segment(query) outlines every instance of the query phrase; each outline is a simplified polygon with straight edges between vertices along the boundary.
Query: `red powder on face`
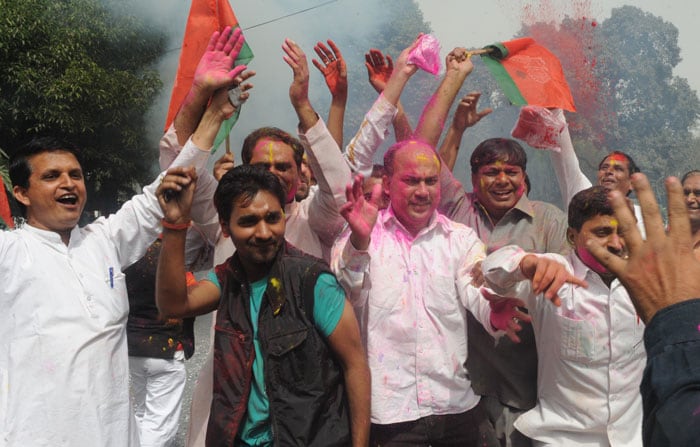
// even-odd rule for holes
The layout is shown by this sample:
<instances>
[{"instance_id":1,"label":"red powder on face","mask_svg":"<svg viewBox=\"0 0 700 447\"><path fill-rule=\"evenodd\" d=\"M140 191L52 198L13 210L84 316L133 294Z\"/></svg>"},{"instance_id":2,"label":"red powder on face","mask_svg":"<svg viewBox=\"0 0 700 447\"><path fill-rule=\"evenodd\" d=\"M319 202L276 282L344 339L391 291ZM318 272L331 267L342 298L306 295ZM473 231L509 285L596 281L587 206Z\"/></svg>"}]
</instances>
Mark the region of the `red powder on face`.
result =
<instances>
[{"instance_id":1,"label":"red powder on face","mask_svg":"<svg viewBox=\"0 0 700 447\"><path fill-rule=\"evenodd\" d=\"M608 157L609 161L622 162L626 162L628 161L626 157L624 155L620 154L613 154Z\"/></svg>"},{"instance_id":2,"label":"red powder on face","mask_svg":"<svg viewBox=\"0 0 700 447\"><path fill-rule=\"evenodd\" d=\"M596 27L597 26L597 22L596 21L592 21L591 24L592 27Z\"/></svg>"}]
</instances>

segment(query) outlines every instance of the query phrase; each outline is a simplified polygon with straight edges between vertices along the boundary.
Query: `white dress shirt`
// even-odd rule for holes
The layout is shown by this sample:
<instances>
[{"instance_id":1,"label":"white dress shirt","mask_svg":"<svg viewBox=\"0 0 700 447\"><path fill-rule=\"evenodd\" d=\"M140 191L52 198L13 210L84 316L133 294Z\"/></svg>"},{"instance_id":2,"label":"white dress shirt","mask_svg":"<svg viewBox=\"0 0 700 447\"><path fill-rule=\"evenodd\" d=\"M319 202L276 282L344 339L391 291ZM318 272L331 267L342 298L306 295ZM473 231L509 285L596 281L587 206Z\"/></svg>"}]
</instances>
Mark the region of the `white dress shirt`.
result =
<instances>
[{"instance_id":1,"label":"white dress shirt","mask_svg":"<svg viewBox=\"0 0 700 447\"><path fill-rule=\"evenodd\" d=\"M643 339L644 328L625 289L616 278L609 289L598 274L589 269L573 252L567 258L553 254L543 255L560 261L577 277L587 281L588 289L567 284L560 289L561 306L557 307L540 295L534 296L531 291L531 282L524 279L519 267L520 260L527 254L515 246L507 246L489 255L482 265L487 284L499 295L522 298L526 302L532 317L539 357L538 380L538 401L535 407L518 418L515 427L528 437L544 443L562 446L641 446L642 403L639 389L646 360Z\"/></svg>"},{"instance_id":2,"label":"white dress shirt","mask_svg":"<svg viewBox=\"0 0 700 447\"><path fill-rule=\"evenodd\" d=\"M74 227L67 247L57 233L38 229L27 224L15 231L0 232L0 386L0 446L92 446L137 447L139 443L129 398L126 329L128 302L122 269L139 259L161 230L162 212L154 194L159 184L160 177L120 208L117 213L81 228ZM182 161L189 165L205 161L208 152L183 150Z\"/></svg>"},{"instance_id":3,"label":"white dress shirt","mask_svg":"<svg viewBox=\"0 0 700 447\"><path fill-rule=\"evenodd\" d=\"M464 364L467 357L466 309L471 310L492 333L489 304L472 285L472 267L485 256L484 245L472 230L435 212L428 226L412 237L398 221L390 207L380 213L371 235L371 242L367 251L356 251L349 241L350 232L345 233L334 246L331 267L346 290L356 311L367 352L372 382L372 423L387 424L416 420L429 415L457 414L472 409L480 400L472 390Z\"/></svg>"}]
</instances>

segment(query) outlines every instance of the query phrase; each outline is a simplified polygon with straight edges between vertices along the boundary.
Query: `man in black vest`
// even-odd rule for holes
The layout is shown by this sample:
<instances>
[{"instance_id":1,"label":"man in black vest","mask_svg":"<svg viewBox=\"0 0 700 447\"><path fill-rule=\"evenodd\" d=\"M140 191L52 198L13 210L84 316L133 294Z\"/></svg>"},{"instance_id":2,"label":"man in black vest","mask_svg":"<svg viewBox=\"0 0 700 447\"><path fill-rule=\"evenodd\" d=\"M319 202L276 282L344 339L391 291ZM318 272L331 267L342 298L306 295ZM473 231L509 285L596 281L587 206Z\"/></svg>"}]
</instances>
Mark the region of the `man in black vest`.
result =
<instances>
[{"instance_id":1,"label":"man in black vest","mask_svg":"<svg viewBox=\"0 0 700 447\"><path fill-rule=\"evenodd\" d=\"M189 207L179 200L166 203L166 219L171 225L165 226L157 276L157 304L164 315L178 318L199 315L218 309L216 325L214 368L214 394L206 439L207 445L285 445L314 446L367 445L369 424L369 372L355 316L343 290L323 261L303 253L284 241L284 189L274 175L257 166L242 165L226 173L220 181L214 199L224 236L231 237L236 249L235 254L209 274L208 278L187 289L185 280L184 255L185 231L189 218Z\"/></svg>"}]
</instances>

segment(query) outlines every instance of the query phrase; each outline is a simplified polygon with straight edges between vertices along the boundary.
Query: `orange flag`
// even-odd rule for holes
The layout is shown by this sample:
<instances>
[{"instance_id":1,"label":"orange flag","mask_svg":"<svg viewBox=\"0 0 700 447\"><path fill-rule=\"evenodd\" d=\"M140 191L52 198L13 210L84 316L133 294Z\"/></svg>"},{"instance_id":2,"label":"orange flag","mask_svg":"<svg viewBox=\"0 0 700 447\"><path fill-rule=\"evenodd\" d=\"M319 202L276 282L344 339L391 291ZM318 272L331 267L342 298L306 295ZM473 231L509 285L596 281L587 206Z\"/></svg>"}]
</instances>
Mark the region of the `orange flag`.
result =
<instances>
[{"instance_id":1,"label":"orange flag","mask_svg":"<svg viewBox=\"0 0 700 447\"><path fill-rule=\"evenodd\" d=\"M201 57L204 53L213 32L222 30L227 26L231 26L234 30L239 24L227 0L192 0L191 6L184 36L180 58L165 125L165 131L170 126L185 97L190 89L193 81L195 71ZM253 53L245 42L236 60L235 65L247 64L253 57Z\"/></svg>"},{"instance_id":2,"label":"orange flag","mask_svg":"<svg viewBox=\"0 0 700 447\"><path fill-rule=\"evenodd\" d=\"M9 228L13 228L14 227L8 199L6 193L5 187L2 179L0 177L0 217Z\"/></svg>"},{"instance_id":3,"label":"orange flag","mask_svg":"<svg viewBox=\"0 0 700 447\"><path fill-rule=\"evenodd\" d=\"M486 48L493 50L489 53L481 55L484 63L492 73L511 103L515 105L536 105L549 108L559 108L573 112L577 111L560 62L555 55L529 37L525 37L492 45Z\"/></svg>"}]
</instances>

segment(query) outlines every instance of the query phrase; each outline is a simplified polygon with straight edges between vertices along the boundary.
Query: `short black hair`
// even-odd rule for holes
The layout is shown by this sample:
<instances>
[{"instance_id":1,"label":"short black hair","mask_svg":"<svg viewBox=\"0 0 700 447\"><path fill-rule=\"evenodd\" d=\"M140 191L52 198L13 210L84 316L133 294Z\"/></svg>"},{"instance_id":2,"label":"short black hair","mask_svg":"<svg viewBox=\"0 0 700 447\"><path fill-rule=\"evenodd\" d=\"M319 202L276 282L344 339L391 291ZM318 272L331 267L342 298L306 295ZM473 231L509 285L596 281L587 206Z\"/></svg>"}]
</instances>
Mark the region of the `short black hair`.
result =
<instances>
[{"instance_id":1,"label":"short black hair","mask_svg":"<svg viewBox=\"0 0 700 447\"><path fill-rule=\"evenodd\" d=\"M472 174L476 174L481 167L499 161L521 167L524 172L526 171L527 160L527 156L521 145L516 140L505 138L491 138L481 142L473 151L470 158L471 170Z\"/></svg>"},{"instance_id":2,"label":"short black hair","mask_svg":"<svg viewBox=\"0 0 700 447\"><path fill-rule=\"evenodd\" d=\"M302 142L287 132L275 127L262 127L251 132L244 140L241 152L241 157L244 164L249 164L252 158L253 150L259 141L266 138L284 143L290 146L293 151L293 156L298 169L301 167L302 161L304 154L304 146Z\"/></svg>"},{"instance_id":3,"label":"short black hair","mask_svg":"<svg viewBox=\"0 0 700 447\"><path fill-rule=\"evenodd\" d=\"M252 200L259 191L268 191L278 199L282 208L284 207L286 200L286 194L282 185L278 178L273 174L264 168L260 166L246 164L235 167L224 174L221 178L214 194L214 204L216 208L220 219L228 223L235 203L241 196L246 201Z\"/></svg>"},{"instance_id":4,"label":"short black hair","mask_svg":"<svg viewBox=\"0 0 700 447\"><path fill-rule=\"evenodd\" d=\"M597 185L583 190L574 195L569 204L568 211L568 226L578 231L580 231L584 223L594 217L600 215L614 215L614 211L608 199L608 192L601 186Z\"/></svg>"},{"instance_id":5,"label":"short black hair","mask_svg":"<svg viewBox=\"0 0 700 447\"><path fill-rule=\"evenodd\" d=\"M80 151L77 146L73 144L54 137L47 136L33 137L29 142L20 147L9 159L9 175L13 187L18 186L24 188L29 188L29 180L32 173L31 165L29 160L35 156L47 152L66 152L71 154L76 158L82 169L82 163ZM16 201L22 216L26 218L26 206L20 202Z\"/></svg>"},{"instance_id":6,"label":"short black hair","mask_svg":"<svg viewBox=\"0 0 700 447\"><path fill-rule=\"evenodd\" d=\"M613 151L605 156L600 162L598 166L599 170L605 160L614 155L623 156L627 161L629 174L630 176L635 173L641 172L638 166L632 157L628 154L624 152L620 151Z\"/></svg>"},{"instance_id":7,"label":"short black hair","mask_svg":"<svg viewBox=\"0 0 700 447\"><path fill-rule=\"evenodd\" d=\"M382 179L385 174L386 174L386 170L382 164L374 164L371 172L370 177L381 179Z\"/></svg>"}]
</instances>

